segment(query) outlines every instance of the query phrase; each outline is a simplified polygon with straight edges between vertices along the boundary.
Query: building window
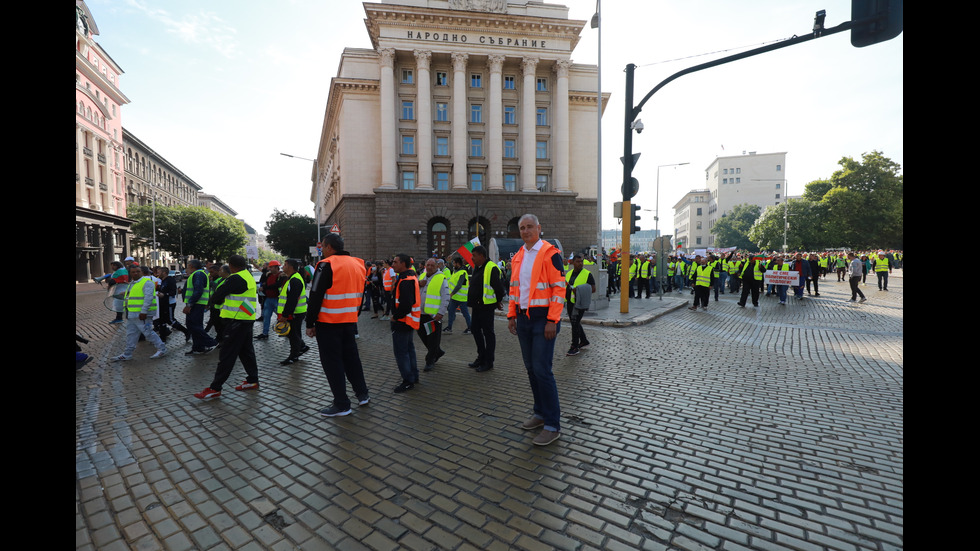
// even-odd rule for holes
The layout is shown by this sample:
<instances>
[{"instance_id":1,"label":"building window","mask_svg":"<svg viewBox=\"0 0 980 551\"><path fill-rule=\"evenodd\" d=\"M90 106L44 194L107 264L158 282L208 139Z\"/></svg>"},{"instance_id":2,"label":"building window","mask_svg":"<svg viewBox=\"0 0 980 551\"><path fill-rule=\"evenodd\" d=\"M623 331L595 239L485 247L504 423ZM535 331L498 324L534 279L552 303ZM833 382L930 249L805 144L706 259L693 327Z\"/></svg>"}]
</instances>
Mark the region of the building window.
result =
<instances>
[{"instance_id":1,"label":"building window","mask_svg":"<svg viewBox=\"0 0 980 551\"><path fill-rule=\"evenodd\" d=\"M470 189L476 191L483 191L483 173L470 173Z\"/></svg>"},{"instance_id":2,"label":"building window","mask_svg":"<svg viewBox=\"0 0 980 551\"><path fill-rule=\"evenodd\" d=\"M402 101L402 114L401 118L404 120L414 120L414 101Z\"/></svg>"},{"instance_id":3,"label":"building window","mask_svg":"<svg viewBox=\"0 0 980 551\"><path fill-rule=\"evenodd\" d=\"M504 189L507 191L516 191L517 178L516 174L504 174Z\"/></svg>"},{"instance_id":4,"label":"building window","mask_svg":"<svg viewBox=\"0 0 980 551\"><path fill-rule=\"evenodd\" d=\"M448 104L443 102L436 102L436 121L444 122L448 122Z\"/></svg>"},{"instance_id":5,"label":"building window","mask_svg":"<svg viewBox=\"0 0 980 551\"><path fill-rule=\"evenodd\" d=\"M407 136L402 136L402 155L415 155L415 143L414 136L409 136L405 135Z\"/></svg>"},{"instance_id":6,"label":"building window","mask_svg":"<svg viewBox=\"0 0 980 551\"><path fill-rule=\"evenodd\" d=\"M547 159L548 157L547 152L548 154L547 147L547 141L536 141L536 159Z\"/></svg>"},{"instance_id":7,"label":"building window","mask_svg":"<svg viewBox=\"0 0 980 551\"><path fill-rule=\"evenodd\" d=\"M723 178L722 183L722 184L726 184L728 183L728 179L727 178Z\"/></svg>"},{"instance_id":8,"label":"building window","mask_svg":"<svg viewBox=\"0 0 980 551\"><path fill-rule=\"evenodd\" d=\"M401 84L414 84L414 78L413 71L409 69L402 69L402 75Z\"/></svg>"},{"instance_id":9,"label":"building window","mask_svg":"<svg viewBox=\"0 0 980 551\"><path fill-rule=\"evenodd\" d=\"M736 168L735 171L736 174L740 174L740 168Z\"/></svg>"},{"instance_id":10,"label":"building window","mask_svg":"<svg viewBox=\"0 0 980 551\"><path fill-rule=\"evenodd\" d=\"M402 173L401 185L401 189L406 190L415 190L415 172L411 171L406 171Z\"/></svg>"},{"instance_id":11,"label":"building window","mask_svg":"<svg viewBox=\"0 0 980 551\"><path fill-rule=\"evenodd\" d=\"M482 74L471 74L471 88L482 88Z\"/></svg>"},{"instance_id":12,"label":"building window","mask_svg":"<svg viewBox=\"0 0 980 551\"><path fill-rule=\"evenodd\" d=\"M516 124L516 106L504 106L504 117L503 124L508 124L512 125Z\"/></svg>"},{"instance_id":13,"label":"building window","mask_svg":"<svg viewBox=\"0 0 980 551\"><path fill-rule=\"evenodd\" d=\"M504 139L504 158L516 158L516 141L511 139Z\"/></svg>"},{"instance_id":14,"label":"building window","mask_svg":"<svg viewBox=\"0 0 980 551\"><path fill-rule=\"evenodd\" d=\"M471 104L471 118L470 123L482 123L482 105L478 104Z\"/></svg>"},{"instance_id":15,"label":"building window","mask_svg":"<svg viewBox=\"0 0 980 551\"><path fill-rule=\"evenodd\" d=\"M776 166L776 171L779 172L781 171L781 166L782 165L778 164Z\"/></svg>"},{"instance_id":16,"label":"building window","mask_svg":"<svg viewBox=\"0 0 980 551\"><path fill-rule=\"evenodd\" d=\"M449 150L448 137L436 137L436 156L449 156Z\"/></svg>"},{"instance_id":17,"label":"building window","mask_svg":"<svg viewBox=\"0 0 980 551\"><path fill-rule=\"evenodd\" d=\"M470 157L483 157L482 144L482 138L472 138L471 141Z\"/></svg>"},{"instance_id":18,"label":"building window","mask_svg":"<svg viewBox=\"0 0 980 551\"><path fill-rule=\"evenodd\" d=\"M436 190L449 190L449 172L436 172Z\"/></svg>"},{"instance_id":19,"label":"building window","mask_svg":"<svg viewBox=\"0 0 980 551\"><path fill-rule=\"evenodd\" d=\"M740 183L740 177L737 177L733 180L735 180L734 183Z\"/></svg>"},{"instance_id":20,"label":"building window","mask_svg":"<svg viewBox=\"0 0 980 551\"><path fill-rule=\"evenodd\" d=\"M726 168L724 169L723 170L723 174L726 175L728 174L728 169Z\"/></svg>"},{"instance_id":21,"label":"building window","mask_svg":"<svg viewBox=\"0 0 980 551\"><path fill-rule=\"evenodd\" d=\"M781 187L781 183L776 183L776 189L780 189Z\"/></svg>"},{"instance_id":22,"label":"building window","mask_svg":"<svg viewBox=\"0 0 980 551\"><path fill-rule=\"evenodd\" d=\"M780 198L780 194L778 192L776 195L775 193L775 198L778 199Z\"/></svg>"},{"instance_id":23,"label":"building window","mask_svg":"<svg viewBox=\"0 0 980 551\"><path fill-rule=\"evenodd\" d=\"M696 244L698 244L698 245L702 244L702 237L696 237Z\"/></svg>"},{"instance_id":24,"label":"building window","mask_svg":"<svg viewBox=\"0 0 980 551\"><path fill-rule=\"evenodd\" d=\"M536 124L539 126L547 126L547 108L539 107L536 111Z\"/></svg>"},{"instance_id":25,"label":"building window","mask_svg":"<svg viewBox=\"0 0 980 551\"><path fill-rule=\"evenodd\" d=\"M698 207L696 213L699 216L703 215L702 214L702 208Z\"/></svg>"},{"instance_id":26,"label":"building window","mask_svg":"<svg viewBox=\"0 0 980 551\"><path fill-rule=\"evenodd\" d=\"M548 191L548 175L544 174L537 174L536 177L536 187L538 191L543 192Z\"/></svg>"},{"instance_id":27,"label":"building window","mask_svg":"<svg viewBox=\"0 0 980 551\"><path fill-rule=\"evenodd\" d=\"M436 86L447 86L448 82L447 73L445 72L436 72L435 77L436 81L435 82Z\"/></svg>"},{"instance_id":28,"label":"building window","mask_svg":"<svg viewBox=\"0 0 980 551\"><path fill-rule=\"evenodd\" d=\"M547 91L547 78L536 78L536 91L543 92Z\"/></svg>"}]
</instances>

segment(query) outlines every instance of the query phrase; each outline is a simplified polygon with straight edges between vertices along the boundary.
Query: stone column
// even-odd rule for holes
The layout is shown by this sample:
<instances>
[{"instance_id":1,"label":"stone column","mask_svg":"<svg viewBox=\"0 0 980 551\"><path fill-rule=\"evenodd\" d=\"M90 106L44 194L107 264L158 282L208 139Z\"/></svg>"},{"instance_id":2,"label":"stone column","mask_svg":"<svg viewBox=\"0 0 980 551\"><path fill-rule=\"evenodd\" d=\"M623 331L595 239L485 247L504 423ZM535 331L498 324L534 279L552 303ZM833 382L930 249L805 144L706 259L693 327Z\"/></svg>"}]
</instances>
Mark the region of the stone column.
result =
<instances>
[{"instance_id":1,"label":"stone column","mask_svg":"<svg viewBox=\"0 0 980 551\"><path fill-rule=\"evenodd\" d=\"M569 190L569 77L570 60L559 59L555 63L553 69L557 77L557 81L553 103L553 118L552 137L553 189L560 192Z\"/></svg>"},{"instance_id":2,"label":"stone column","mask_svg":"<svg viewBox=\"0 0 980 551\"><path fill-rule=\"evenodd\" d=\"M467 130L466 87L466 70L468 58L467 53L451 53L453 64L453 108L452 131L453 149L452 153L453 161L453 189L468 189L467 172L467 141L468 134Z\"/></svg>"},{"instance_id":3,"label":"stone column","mask_svg":"<svg viewBox=\"0 0 980 551\"><path fill-rule=\"evenodd\" d=\"M432 122L431 99L431 84L430 71L431 51L415 50L414 54L417 62L417 129L416 141L418 165L418 172L417 189L433 189L432 168Z\"/></svg>"},{"instance_id":4,"label":"stone column","mask_svg":"<svg viewBox=\"0 0 980 551\"><path fill-rule=\"evenodd\" d=\"M502 133L502 67L505 57L501 55L490 55L488 59L489 81L488 132L486 137L488 165L488 190L503 190Z\"/></svg>"},{"instance_id":5,"label":"stone column","mask_svg":"<svg viewBox=\"0 0 980 551\"><path fill-rule=\"evenodd\" d=\"M535 77L538 58L526 57L522 59L523 80L521 114L521 192L537 192L536 183L536 109L535 90L536 86Z\"/></svg>"},{"instance_id":6,"label":"stone column","mask_svg":"<svg viewBox=\"0 0 980 551\"><path fill-rule=\"evenodd\" d=\"M395 49L390 48L379 49L381 70L381 80L380 84L381 92L380 120L381 126L381 189L397 189L396 122L394 70Z\"/></svg>"}]
</instances>

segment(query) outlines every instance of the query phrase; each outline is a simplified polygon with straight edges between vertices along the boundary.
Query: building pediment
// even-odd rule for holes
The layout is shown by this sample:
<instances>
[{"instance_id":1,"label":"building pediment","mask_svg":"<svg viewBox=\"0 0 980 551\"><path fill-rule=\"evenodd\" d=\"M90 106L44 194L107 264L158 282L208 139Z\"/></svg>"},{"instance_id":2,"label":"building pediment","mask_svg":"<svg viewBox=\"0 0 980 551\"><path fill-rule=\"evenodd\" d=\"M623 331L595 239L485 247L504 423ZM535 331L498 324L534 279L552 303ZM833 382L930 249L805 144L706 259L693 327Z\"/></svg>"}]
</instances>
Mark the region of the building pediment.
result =
<instances>
[{"instance_id":1,"label":"building pediment","mask_svg":"<svg viewBox=\"0 0 980 551\"><path fill-rule=\"evenodd\" d=\"M416 49L421 48L451 50L455 47L466 47L470 52L483 48L523 55L534 53L570 53L577 43L586 21L544 17L530 17L500 12L480 11L466 11L386 4L366 4L365 9L367 16L365 23L374 48Z\"/></svg>"}]
</instances>

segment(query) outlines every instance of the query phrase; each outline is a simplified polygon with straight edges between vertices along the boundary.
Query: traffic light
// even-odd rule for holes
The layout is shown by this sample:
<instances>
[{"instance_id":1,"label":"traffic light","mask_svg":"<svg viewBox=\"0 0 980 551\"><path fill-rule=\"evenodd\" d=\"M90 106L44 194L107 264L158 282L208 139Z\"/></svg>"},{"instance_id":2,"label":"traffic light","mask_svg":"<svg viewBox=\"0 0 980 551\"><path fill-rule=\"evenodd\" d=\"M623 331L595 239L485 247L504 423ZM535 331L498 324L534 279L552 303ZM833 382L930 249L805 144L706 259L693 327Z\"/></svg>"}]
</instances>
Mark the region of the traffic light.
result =
<instances>
[{"instance_id":1,"label":"traffic light","mask_svg":"<svg viewBox=\"0 0 980 551\"><path fill-rule=\"evenodd\" d=\"M631 215L630 219L631 225L630 230L630 234L634 234L641 230L636 222L641 218L638 214L641 206L634 204L630 204L631 211Z\"/></svg>"},{"instance_id":2,"label":"traffic light","mask_svg":"<svg viewBox=\"0 0 980 551\"><path fill-rule=\"evenodd\" d=\"M898 36L903 30L903 0L852 0L851 21L858 21L863 19L877 17L878 19L870 23L854 26L851 30L851 44L856 47L862 47L889 40Z\"/></svg>"}]
</instances>

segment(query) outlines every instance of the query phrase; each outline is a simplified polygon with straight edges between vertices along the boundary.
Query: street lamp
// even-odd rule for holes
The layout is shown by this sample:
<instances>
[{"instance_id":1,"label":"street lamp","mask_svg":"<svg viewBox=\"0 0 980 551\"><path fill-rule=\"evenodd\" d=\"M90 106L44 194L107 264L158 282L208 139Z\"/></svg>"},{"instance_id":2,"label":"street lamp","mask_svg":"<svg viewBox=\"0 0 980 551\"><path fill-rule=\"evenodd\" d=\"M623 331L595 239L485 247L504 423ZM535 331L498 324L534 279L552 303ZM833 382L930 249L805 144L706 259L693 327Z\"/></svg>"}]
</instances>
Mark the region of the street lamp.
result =
<instances>
[{"instance_id":1,"label":"street lamp","mask_svg":"<svg viewBox=\"0 0 980 551\"><path fill-rule=\"evenodd\" d=\"M601 14L601 0L597 0L596 11L591 20L590 27L598 30L597 87L597 241L596 260L600 267L602 266L601 256L603 247L602 232L602 209L601 205L602 195L602 173L601 138L602 134L601 127L602 107L601 64L601 28L600 24Z\"/></svg>"},{"instance_id":2,"label":"street lamp","mask_svg":"<svg viewBox=\"0 0 980 551\"><path fill-rule=\"evenodd\" d=\"M320 167L317 159L312 159L281 152L280 154L287 157L309 161L314 163L316 175L317 196L314 207L315 218L315 222L317 229L317 243L318 247L322 247L321 243L320 224L320 198L319 194L320 176Z\"/></svg>"}]
</instances>

